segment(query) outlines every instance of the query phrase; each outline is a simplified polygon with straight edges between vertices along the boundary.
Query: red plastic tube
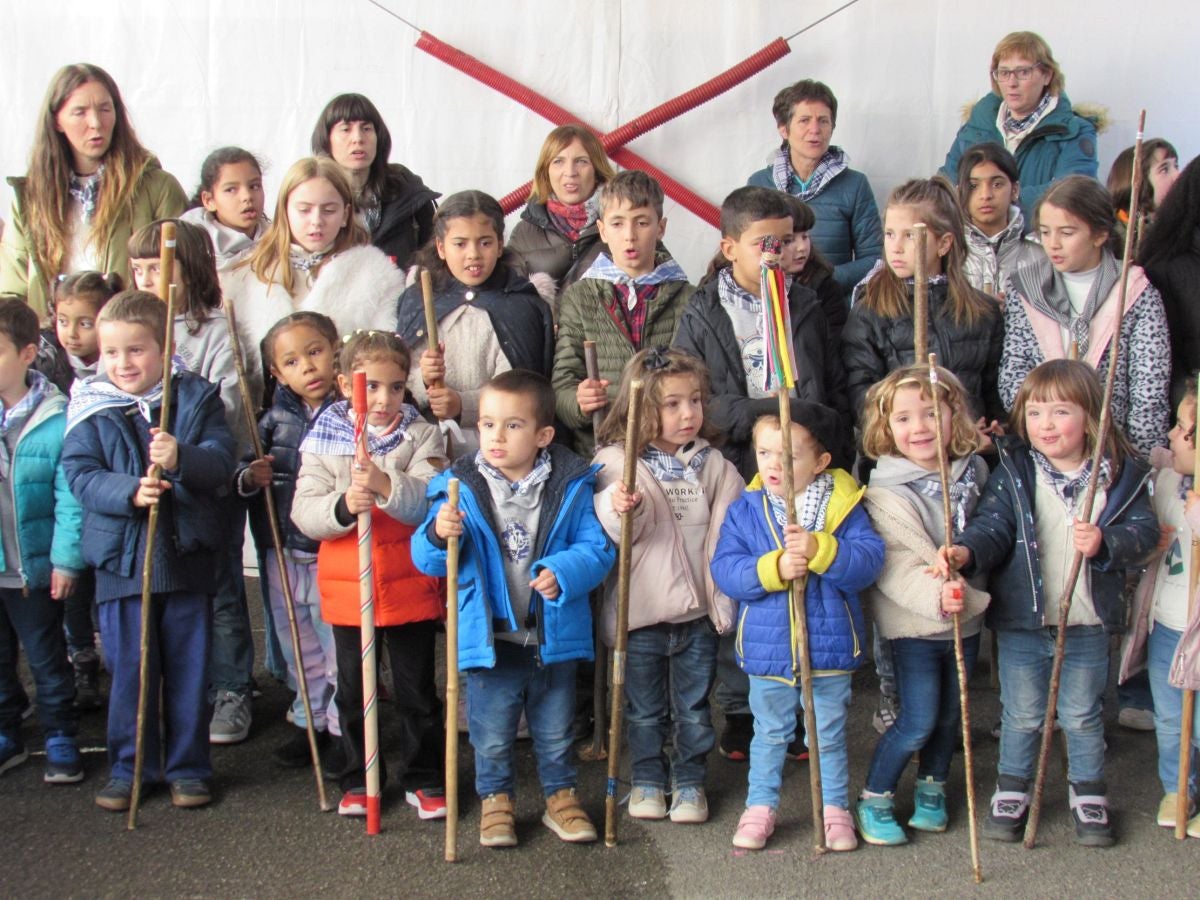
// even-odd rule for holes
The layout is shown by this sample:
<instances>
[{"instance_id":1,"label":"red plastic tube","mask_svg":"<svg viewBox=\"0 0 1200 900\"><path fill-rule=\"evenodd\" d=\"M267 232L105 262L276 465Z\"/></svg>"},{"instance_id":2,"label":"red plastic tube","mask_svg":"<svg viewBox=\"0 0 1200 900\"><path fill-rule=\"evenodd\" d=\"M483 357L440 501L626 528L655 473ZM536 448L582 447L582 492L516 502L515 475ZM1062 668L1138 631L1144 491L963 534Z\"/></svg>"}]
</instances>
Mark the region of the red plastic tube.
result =
<instances>
[{"instance_id":1,"label":"red plastic tube","mask_svg":"<svg viewBox=\"0 0 1200 900\"><path fill-rule=\"evenodd\" d=\"M630 141L723 93L767 67L791 51L785 40L779 38L750 57L705 83L637 117L609 134L603 134L589 124L584 126L597 135L612 159L624 168L643 170L658 180L667 196L713 226L719 226L719 210L712 204L643 158L623 147ZM580 118L524 85L473 57L422 31L416 45L421 50L514 100L557 125L581 122ZM530 195L530 182L501 198L500 204L506 214L518 209Z\"/></svg>"}]
</instances>

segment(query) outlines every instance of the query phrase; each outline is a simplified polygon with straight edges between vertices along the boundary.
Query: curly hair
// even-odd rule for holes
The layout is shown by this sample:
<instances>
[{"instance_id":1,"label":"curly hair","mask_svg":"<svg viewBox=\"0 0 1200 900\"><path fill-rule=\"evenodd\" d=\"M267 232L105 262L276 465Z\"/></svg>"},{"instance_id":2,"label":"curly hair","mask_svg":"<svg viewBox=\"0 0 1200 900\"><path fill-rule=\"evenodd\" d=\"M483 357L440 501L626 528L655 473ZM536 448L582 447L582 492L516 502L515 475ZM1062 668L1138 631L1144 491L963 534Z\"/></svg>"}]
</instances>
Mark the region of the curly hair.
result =
<instances>
[{"instance_id":1,"label":"curly hair","mask_svg":"<svg viewBox=\"0 0 1200 900\"><path fill-rule=\"evenodd\" d=\"M903 388L918 388L921 398L928 400L935 395L928 365L914 365L894 370L868 390L863 408L862 431L863 453L871 459L900 455L889 421L897 393ZM949 432L948 453L950 459L962 458L977 450L980 444L978 433L971 415L966 391L959 379L947 369L937 367L937 381L951 412L949 423L943 422L943 433Z\"/></svg>"}]
</instances>

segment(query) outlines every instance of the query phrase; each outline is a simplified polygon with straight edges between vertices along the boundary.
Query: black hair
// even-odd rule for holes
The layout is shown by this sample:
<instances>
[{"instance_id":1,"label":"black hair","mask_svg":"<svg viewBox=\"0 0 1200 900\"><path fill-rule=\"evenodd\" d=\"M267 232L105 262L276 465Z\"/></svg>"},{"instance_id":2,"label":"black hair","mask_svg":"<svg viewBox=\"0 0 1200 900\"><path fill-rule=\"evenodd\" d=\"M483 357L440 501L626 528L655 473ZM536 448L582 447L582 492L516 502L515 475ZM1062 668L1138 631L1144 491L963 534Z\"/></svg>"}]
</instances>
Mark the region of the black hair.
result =
<instances>
[{"instance_id":1,"label":"black hair","mask_svg":"<svg viewBox=\"0 0 1200 900\"><path fill-rule=\"evenodd\" d=\"M177 219L161 219L142 227L131 236L127 244L128 259L159 259L161 251L161 230L163 225L170 222L176 225L176 243L175 258L180 267L182 284L182 313L189 333L194 335L209 318L211 313L222 306L222 293L211 239L205 228ZM160 273L161 278L170 279L173 273Z\"/></svg>"},{"instance_id":2,"label":"black hair","mask_svg":"<svg viewBox=\"0 0 1200 900\"><path fill-rule=\"evenodd\" d=\"M788 200L788 195L775 189L753 186L745 186L735 190L726 197L721 206L720 213L720 228L722 237L738 240L746 229L754 222L769 219L792 219L793 209Z\"/></svg>"},{"instance_id":3,"label":"black hair","mask_svg":"<svg viewBox=\"0 0 1200 900\"><path fill-rule=\"evenodd\" d=\"M320 313L309 311L300 311L285 316L272 325L259 344L264 379L263 408L270 408L273 404L275 390L278 382L273 373L275 343L279 335L294 327L304 326L312 328L328 340L330 344L336 368L340 338L336 325L330 317Z\"/></svg>"},{"instance_id":4,"label":"black hair","mask_svg":"<svg viewBox=\"0 0 1200 900\"><path fill-rule=\"evenodd\" d=\"M973 145L965 150L960 160L957 172L957 190L959 202L964 216L969 221L968 207L971 192L970 173L976 166L986 163L992 163L1014 184L1019 184L1019 168L1014 156L1001 144L986 142Z\"/></svg>"},{"instance_id":5,"label":"black hair","mask_svg":"<svg viewBox=\"0 0 1200 900\"><path fill-rule=\"evenodd\" d=\"M370 167L365 188L381 197L388 172L388 162L392 144L390 133L377 108L366 96L356 93L339 94L330 100L320 114L311 137L311 152L317 156L332 157L330 135L332 130L339 122L366 121L373 126L376 136L376 155Z\"/></svg>"},{"instance_id":6,"label":"black hair","mask_svg":"<svg viewBox=\"0 0 1200 900\"><path fill-rule=\"evenodd\" d=\"M498 240L503 242L505 227L503 211L498 201L487 193L476 190L466 190L451 195L440 203L434 216L432 234L424 246L413 255L412 264L429 271L435 290L440 290L452 280L446 261L437 253L437 241L444 240L450 221L461 218L472 218L477 215L483 215L491 221ZM506 251L497 262L496 271L509 264L510 258Z\"/></svg>"},{"instance_id":7,"label":"black hair","mask_svg":"<svg viewBox=\"0 0 1200 900\"><path fill-rule=\"evenodd\" d=\"M262 175L263 169L262 164L254 154L242 148L234 146L226 146L213 151L204 160L201 167L199 183L188 204L189 209L203 206L202 192L215 193L222 169L226 166L249 162Z\"/></svg>"},{"instance_id":8,"label":"black hair","mask_svg":"<svg viewBox=\"0 0 1200 900\"><path fill-rule=\"evenodd\" d=\"M1196 230L1200 225L1200 157L1196 157L1184 168L1168 195L1159 206L1142 242L1138 258L1139 263L1144 267L1190 254Z\"/></svg>"},{"instance_id":9,"label":"black hair","mask_svg":"<svg viewBox=\"0 0 1200 900\"><path fill-rule=\"evenodd\" d=\"M30 345L38 345L40 341L40 324L37 314L24 300L14 297L0 298L0 333L9 338L19 351Z\"/></svg>"},{"instance_id":10,"label":"black hair","mask_svg":"<svg viewBox=\"0 0 1200 900\"><path fill-rule=\"evenodd\" d=\"M58 303L66 299L79 298L87 299L93 304L95 312L99 312L108 301L123 289L124 283L120 275L114 272L107 273L85 270L64 277L56 283L51 300L51 312L55 309Z\"/></svg>"}]
</instances>

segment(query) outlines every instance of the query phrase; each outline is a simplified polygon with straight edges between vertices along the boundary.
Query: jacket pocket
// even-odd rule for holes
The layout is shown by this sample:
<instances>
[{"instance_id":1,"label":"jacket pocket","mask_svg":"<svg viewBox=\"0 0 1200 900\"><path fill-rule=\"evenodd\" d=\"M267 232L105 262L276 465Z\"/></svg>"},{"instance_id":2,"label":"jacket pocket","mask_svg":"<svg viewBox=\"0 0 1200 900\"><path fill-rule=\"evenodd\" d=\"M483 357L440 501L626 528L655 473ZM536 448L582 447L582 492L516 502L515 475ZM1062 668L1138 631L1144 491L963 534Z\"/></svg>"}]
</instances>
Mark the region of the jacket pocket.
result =
<instances>
[{"instance_id":1,"label":"jacket pocket","mask_svg":"<svg viewBox=\"0 0 1200 900\"><path fill-rule=\"evenodd\" d=\"M843 599L843 605L848 621L853 644L853 658L857 659L861 654L861 647L856 626L852 612L847 601Z\"/></svg>"}]
</instances>

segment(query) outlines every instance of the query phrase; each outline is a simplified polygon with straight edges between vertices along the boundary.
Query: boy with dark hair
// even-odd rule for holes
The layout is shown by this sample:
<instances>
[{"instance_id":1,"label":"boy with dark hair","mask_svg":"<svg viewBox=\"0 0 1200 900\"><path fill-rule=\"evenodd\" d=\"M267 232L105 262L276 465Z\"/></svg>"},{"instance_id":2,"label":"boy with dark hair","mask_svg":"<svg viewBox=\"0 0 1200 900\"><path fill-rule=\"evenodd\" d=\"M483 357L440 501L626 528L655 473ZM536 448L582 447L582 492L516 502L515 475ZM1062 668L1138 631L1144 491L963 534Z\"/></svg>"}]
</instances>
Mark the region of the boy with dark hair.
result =
<instances>
[{"instance_id":1,"label":"boy with dark hair","mask_svg":"<svg viewBox=\"0 0 1200 900\"><path fill-rule=\"evenodd\" d=\"M547 807L542 822L565 842L594 842L597 833L575 794L576 770L572 758L576 663L593 658L592 621L587 595L608 574L616 555L595 515L592 498L598 466L591 466L562 446L553 444L553 388L538 374L514 369L489 381L480 396L480 451L460 458L429 484L430 511L412 539L413 561L429 575L445 576L447 538L460 537L459 666L466 672L470 739L476 755L476 790L482 801L480 843L486 847L516 846L513 751L522 710L527 719ZM461 480L459 509L451 511L447 503L449 478Z\"/></svg>"},{"instance_id":2,"label":"boy with dark hair","mask_svg":"<svg viewBox=\"0 0 1200 900\"><path fill-rule=\"evenodd\" d=\"M0 773L23 763L29 755L20 738L21 713L28 700L19 681L17 641L23 646L37 689L37 709L45 737L46 760L44 778L47 783L77 783L85 775L76 742L78 714L74 707L75 691L64 638L62 601L71 594L84 564L79 552L80 508L70 492L61 466L66 399L42 374L30 368L38 352L40 335L37 314L24 302L15 298L0 299L0 592L0 628L6 635L0 642Z\"/></svg>"},{"instance_id":3,"label":"boy with dark hair","mask_svg":"<svg viewBox=\"0 0 1200 900\"><path fill-rule=\"evenodd\" d=\"M104 372L77 385L68 409L62 468L84 511L83 558L96 569L96 593L102 638L112 679L108 724L109 781L96 797L96 805L115 812L128 809L132 793L140 655L141 593L150 507L160 504L152 563L153 621L148 675L154 699L161 679L163 719L161 726L157 699L147 705L144 735L147 783L167 779L175 807L196 807L210 802L209 704L207 700L207 665L211 636L211 595L216 589L217 556L229 541L217 493L230 485L234 469L234 446L217 386L172 364L170 429L158 429L163 394L165 306L156 296L142 291L124 291L107 304L97 320Z\"/></svg>"}]
</instances>

